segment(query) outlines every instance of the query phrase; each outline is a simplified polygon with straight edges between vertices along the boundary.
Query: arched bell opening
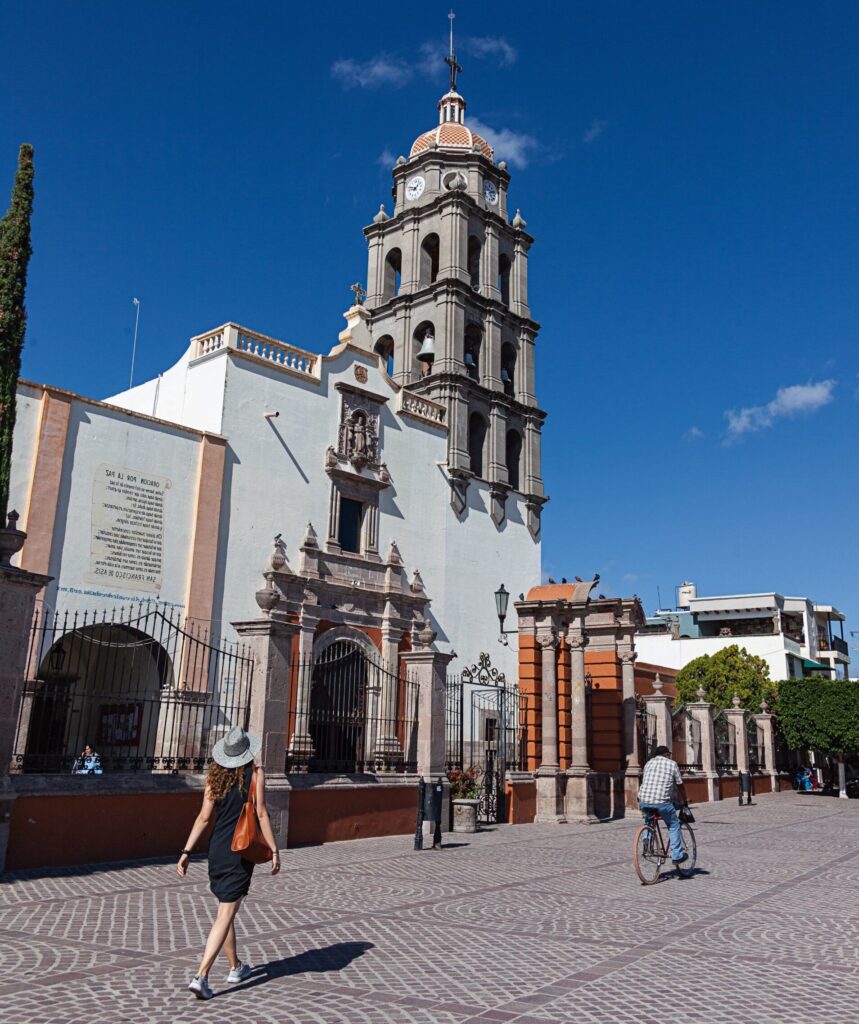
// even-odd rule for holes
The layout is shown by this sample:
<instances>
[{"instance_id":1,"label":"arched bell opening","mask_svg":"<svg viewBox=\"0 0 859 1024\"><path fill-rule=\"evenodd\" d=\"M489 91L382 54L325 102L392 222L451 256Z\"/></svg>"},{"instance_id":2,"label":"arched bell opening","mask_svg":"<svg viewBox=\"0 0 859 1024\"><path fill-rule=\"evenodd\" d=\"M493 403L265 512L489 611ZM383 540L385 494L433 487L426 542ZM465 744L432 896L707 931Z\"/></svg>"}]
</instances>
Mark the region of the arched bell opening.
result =
<instances>
[{"instance_id":1,"label":"arched bell opening","mask_svg":"<svg viewBox=\"0 0 859 1024\"><path fill-rule=\"evenodd\" d=\"M502 345L501 356L501 379L504 392L511 397L515 397L515 374L517 355L515 346L508 342Z\"/></svg>"},{"instance_id":2,"label":"arched bell opening","mask_svg":"<svg viewBox=\"0 0 859 1024\"><path fill-rule=\"evenodd\" d=\"M384 335L378 340L374 346L374 350L378 356L382 359L386 371L389 377L393 378L394 370L394 351L395 347L394 340L390 335Z\"/></svg>"},{"instance_id":3,"label":"arched bell opening","mask_svg":"<svg viewBox=\"0 0 859 1024\"><path fill-rule=\"evenodd\" d=\"M468 241L468 249L467 253L468 265L468 270L471 286L474 290L479 291L480 287L480 261L482 245L481 241L476 235L470 235Z\"/></svg>"},{"instance_id":4,"label":"arched bell opening","mask_svg":"<svg viewBox=\"0 0 859 1024\"><path fill-rule=\"evenodd\" d=\"M500 253L498 263L498 288L502 303L509 306L510 285L511 261L509 257L506 253Z\"/></svg>"},{"instance_id":5,"label":"arched bell opening","mask_svg":"<svg viewBox=\"0 0 859 1024\"><path fill-rule=\"evenodd\" d=\"M464 343L464 362L466 374L475 381L480 381L480 358L482 335L480 327L471 323L466 329Z\"/></svg>"},{"instance_id":6,"label":"arched bell opening","mask_svg":"<svg viewBox=\"0 0 859 1024\"><path fill-rule=\"evenodd\" d=\"M484 450L487 434L487 422L484 416L478 412L472 412L469 418L468 433L468 446L471 472L477 477L484 477Z\"/></svg>"},{"instance_id":7,"label":"arched bell opening","mask_svg":"<svg viewBox=\"0 0 859 1024\"><path fill-rule=\"evenodd\" d=\"M414 361L413 372L415 376L422 377L429 376L432 372L434 362L436 357L435 335L434 324L430 321L423 321L416 328L413 335L413 343Z\"/></svg>"},{"instance_id":8,"label":"arched bell opening","mask_svg":"<svg viewBox=\"0 0 859 1024\"><path fill-rule=\"evenodd\" d=\"M431 233L422 241L420 253L420 268L419 283L421 288L427 287L437 280L439 269L439 259L440 249L439 236L435 233Z\"/></svg>"},{"instance_id":9,"label":"arched bell opening","mask_svg":"<svg viewBox=\"0 0 859 1024\"><path fill-rule=\"evenodd\" d=\"M520 491L522 450L523 446L521 433L515 429L509 429L506 434L505 457L509 485L513 490Z\"/></svg>"},{"instance_id":10,"label":"arched bell opening","mask_svg":"<svg viewBox=\"0 0 859 1024\"><path fill-rule=\"evenodd\" d=\"M396 296L399 292L401 279L402 257L400 248L392 248L385 258L382 299L386 301Z\"/></svg>"}]
</instances>

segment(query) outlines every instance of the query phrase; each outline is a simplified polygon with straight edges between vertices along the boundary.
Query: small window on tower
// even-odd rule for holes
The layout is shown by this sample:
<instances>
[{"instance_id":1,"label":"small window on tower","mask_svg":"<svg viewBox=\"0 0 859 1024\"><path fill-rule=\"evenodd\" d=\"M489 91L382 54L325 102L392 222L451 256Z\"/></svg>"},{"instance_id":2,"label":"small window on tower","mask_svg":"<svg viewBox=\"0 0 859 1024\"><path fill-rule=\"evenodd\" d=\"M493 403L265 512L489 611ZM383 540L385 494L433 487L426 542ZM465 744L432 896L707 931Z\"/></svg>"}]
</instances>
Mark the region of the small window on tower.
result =
<instances>
[{"instance_id":1,"label":"small window on tower","mask_svg":"<svg viewBox=\"0 0 859 1024\"><path fill-rule=\"evenodd\" d=\"M361 536L364 512L364 506L361 502L347 498L341 498L338 534L338 542L343 551L361 553Z\"/></svg>"}]
</instances>

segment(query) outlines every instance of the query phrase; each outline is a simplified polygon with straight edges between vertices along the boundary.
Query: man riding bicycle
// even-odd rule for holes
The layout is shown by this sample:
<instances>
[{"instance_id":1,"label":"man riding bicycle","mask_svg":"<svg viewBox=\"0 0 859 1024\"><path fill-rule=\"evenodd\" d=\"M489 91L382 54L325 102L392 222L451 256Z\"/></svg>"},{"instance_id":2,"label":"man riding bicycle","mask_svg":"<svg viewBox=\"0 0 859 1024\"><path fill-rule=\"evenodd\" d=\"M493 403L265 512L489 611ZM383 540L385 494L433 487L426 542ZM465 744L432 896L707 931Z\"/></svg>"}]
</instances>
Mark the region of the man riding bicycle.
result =
<instances>
[{"instance_id":1,"label":"man riding bicycle","mask_svg":"<svg viewBox=\"0 0 859 1024\"><path fill-rule=\"evenodd\" d=\"M688 804L681 774L677 763L671 759L669 749L662 745L656 748L653 755L644 766L642 780L638 795L639 805L646 818L655 812L665 821L669 832L671 857L674 864L679 865L688 859L681 841L681 823L675 808L675 802L683 806Z\"/></svg>"}]
</instances>

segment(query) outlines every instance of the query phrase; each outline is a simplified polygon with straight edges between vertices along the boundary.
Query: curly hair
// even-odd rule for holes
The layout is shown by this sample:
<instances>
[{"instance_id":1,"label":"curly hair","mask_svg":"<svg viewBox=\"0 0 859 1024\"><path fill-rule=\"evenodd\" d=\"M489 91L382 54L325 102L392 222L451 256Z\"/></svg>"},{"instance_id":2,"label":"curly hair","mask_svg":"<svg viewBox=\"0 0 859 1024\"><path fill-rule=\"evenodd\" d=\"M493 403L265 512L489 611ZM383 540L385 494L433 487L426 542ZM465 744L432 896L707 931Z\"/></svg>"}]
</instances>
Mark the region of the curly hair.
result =
<instances>
[{"instance_id":1,"label":"curly hair","mask_svg":"<svg viewBox=\"0 0 859 1024\"><path fill-rule=\"evenodd\" d=\"M218 801L226 797L235 785L239 786L240 792L244 793L244 778L246 765L235 768L226 768L213 761L208 768L206 780L206 788L211 799Z\"/></svg>"}]
</instances>

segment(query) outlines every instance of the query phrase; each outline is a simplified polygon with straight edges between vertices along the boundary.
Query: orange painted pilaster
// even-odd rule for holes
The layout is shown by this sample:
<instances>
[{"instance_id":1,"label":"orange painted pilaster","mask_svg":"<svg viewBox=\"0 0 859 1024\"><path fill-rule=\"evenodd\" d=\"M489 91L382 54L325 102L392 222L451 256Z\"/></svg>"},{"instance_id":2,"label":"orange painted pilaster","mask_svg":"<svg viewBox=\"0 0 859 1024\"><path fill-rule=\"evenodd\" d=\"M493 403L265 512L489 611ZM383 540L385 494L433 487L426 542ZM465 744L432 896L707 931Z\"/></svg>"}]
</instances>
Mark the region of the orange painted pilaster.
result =
<instances>
[{"instance_id":1,"label":"orange painted pilaster","mask_svg":"<svg viewBox=\"0 0 859 1024\"><path fill-rule=\"evenodd\" d=\"M30 479L27 507L24 511L22 527L28 535L20 556L20 565L32 572L48 574L50 566L70 414L72 400L65 395L52 395L47 389L42 392L40 421Z\"/></svg>"},{"instance_id":2,"label":"orange painted pilaster","mask_svg":"<svg viewBox=\"0 0 859 1024\"><path fill-rule=\"evenodd\" d=\"M218 542L226 449L226 441L220 438L204 435L200 442L200 449L195 519L186 600L186 617L191 621L209 626L212 618L218 549Z\"/></svg>"}]
</instances>

